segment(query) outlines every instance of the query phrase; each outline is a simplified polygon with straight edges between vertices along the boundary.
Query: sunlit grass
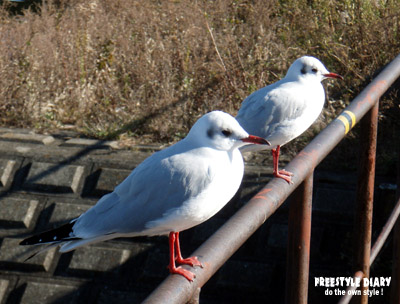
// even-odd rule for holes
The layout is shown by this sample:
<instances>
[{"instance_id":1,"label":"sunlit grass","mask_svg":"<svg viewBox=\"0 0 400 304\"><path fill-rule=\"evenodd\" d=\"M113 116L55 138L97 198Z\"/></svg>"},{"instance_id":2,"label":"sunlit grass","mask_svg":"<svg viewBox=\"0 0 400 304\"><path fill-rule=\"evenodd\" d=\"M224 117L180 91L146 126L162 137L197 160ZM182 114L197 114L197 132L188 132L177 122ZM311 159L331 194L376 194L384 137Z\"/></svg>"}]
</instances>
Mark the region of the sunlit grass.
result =
<instances>
[{"instance_id":1,"label":"sunlit grass","mask_svg":"<svg viewBox=\"0 0 400 304\"><path fill-rule=\"evenodd\" d=\"M329 121L355 96L373 73L396 56L400 49L399 25L400 7L397 1L238 1L126 1L119 0L89 1L74 0L55 5L52 1L44 1L39 13L25 11L23 15L9 16L5 8L1 8L0 33L0 122L1 126L30 127L42 132L66 128L72 128L88 136L99 138L114 139L120 136L140 137L140 141L175 141L183 137L196 119L208 111L219 109L235 114L242 100L253 91L282 77L291 63L298 57L307 54L320 58L329 69L344 76L343 82L330 82L326 85L330 101L337 101L328 105L322 123ZM392 101L386 99L384 111L393 111Z\"/></svg>"}]
</instances>

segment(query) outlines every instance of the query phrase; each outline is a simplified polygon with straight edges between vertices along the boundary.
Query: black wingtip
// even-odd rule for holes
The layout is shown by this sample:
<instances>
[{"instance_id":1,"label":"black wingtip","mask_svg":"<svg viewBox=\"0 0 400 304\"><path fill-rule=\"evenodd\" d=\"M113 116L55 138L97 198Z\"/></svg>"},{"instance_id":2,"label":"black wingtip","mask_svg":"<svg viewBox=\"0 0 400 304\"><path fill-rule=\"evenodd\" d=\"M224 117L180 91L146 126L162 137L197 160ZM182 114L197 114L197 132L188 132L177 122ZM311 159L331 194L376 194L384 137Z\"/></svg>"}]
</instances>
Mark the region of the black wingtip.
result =
<instances>
[{"instance_id":1,"label":"black wingtip","mask_svg":"<svg viewBox=\"0 0 400 304\"><path fill-rule=\"evenodd\" d=\"M28 238L27 238L23 240L18 244L21 245L28 245L35 244L31 242L31 239L32 237Z\"/></svg>"},{"instance_id":2,"label":"black wingtip","mask_svg":"<svg viewBox=\"0 0 400 304\"><path fill-rule=\"evenodd\" d=\"M58 228L47 231L41 233L30 237L23 240L18 244L23 245L31 245L48 243L52 243L59 242L65 239L71 240L71 235L73 224L74 226L75 221L71 221L71 222L59 227Z\"/></svg>"}]
</instances>

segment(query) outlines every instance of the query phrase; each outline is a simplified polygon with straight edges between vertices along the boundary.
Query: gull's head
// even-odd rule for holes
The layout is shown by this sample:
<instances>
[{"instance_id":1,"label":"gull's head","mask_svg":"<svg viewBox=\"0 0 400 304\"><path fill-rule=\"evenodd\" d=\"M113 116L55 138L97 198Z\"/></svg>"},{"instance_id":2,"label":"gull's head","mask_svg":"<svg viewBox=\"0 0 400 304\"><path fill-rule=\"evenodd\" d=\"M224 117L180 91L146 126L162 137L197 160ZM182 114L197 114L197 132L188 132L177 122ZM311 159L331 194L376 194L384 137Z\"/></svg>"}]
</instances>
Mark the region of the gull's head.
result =
<instances>
[{"instance_id":1,"label":"gull's head","mask_svg":"<svg viewBox=\"0 0 400 304\"><path fill-rule=\"evenodd\" d=\"M327 78L332 78L343 79L343 77L335 73L329 72L323 64L317 58L309 56L304 56L299 58L293 62L288 71L285 78L290 79L302 80L320 82Z\"/></svg>"},{"instance_id":2,"label":"gull's head","mask_svg":"<svg viewBox=\"0 0 400 304\"><path fill-rule=\"evenodd\" d=\"M256 136L249 135L240 125L234 117L222 111L214 111L204 115L194 124L186 138L191 141L193 141L198 145L213 148L218 150L229 151L247 144L269 144L268 141Z\"/></svg>"}]
</instances>

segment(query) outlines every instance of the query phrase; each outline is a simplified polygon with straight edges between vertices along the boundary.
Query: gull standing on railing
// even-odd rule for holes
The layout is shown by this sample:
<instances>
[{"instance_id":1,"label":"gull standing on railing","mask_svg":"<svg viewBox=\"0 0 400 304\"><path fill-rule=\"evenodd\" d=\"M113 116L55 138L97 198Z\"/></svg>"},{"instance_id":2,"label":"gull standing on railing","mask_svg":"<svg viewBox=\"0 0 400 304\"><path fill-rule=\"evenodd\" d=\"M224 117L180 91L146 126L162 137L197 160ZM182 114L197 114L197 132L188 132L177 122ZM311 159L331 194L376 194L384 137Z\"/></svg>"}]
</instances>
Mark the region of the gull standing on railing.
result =
<instances>
[{"instance_id":1,"label":"gull standing on railing","mask_svg":"<svg viewBox=\"0 0 400 304\"><path fill-rule=\"evenodd\" d=\"M196 266L203 266L196 257L182 259L179 242L179 232L200 224L214 215L235 195L242 181L244 170L243 158L238 148L248 144L270 144L265 140L256 136L249 135L231 115L216 110L205 115L198 120L185 138L172 146L153 154L139 165L113 192L102 197L94 206L77 218L58 228L28 238L22 241L20 245L51 244L42 251L61 244L60 252L66 252L88 244L120 237L149 236L169 234L170 258L169 269L171 273L181 274L191 282L195 277L193 273L180 267L176 267L175 263Z\"/></svg>"},{"instance_id":2,"label":"gull standing on railing","mask_svg":"<svg viewBox=\"0 0 400 304\"><path fill-rule=\"evenodd\" d=\"M344 79L340 75L329 72L319 60L313 57L305 56L298 59L290 66L285 77L273 84L269 85L254 92L244 100L236 118L244 129L248 132L266 139L272 144L269 147L252 145L241 148L241 152L254 151L265 149L272 149L273 161L273 172L274 176L282 178L291 184L291 179L292 173L285 170L278 170L280 147L303 133L318 117L322 110L325 100L325 93L321 81L327 78L333 78Z\"/></svg>"}]
</instances>

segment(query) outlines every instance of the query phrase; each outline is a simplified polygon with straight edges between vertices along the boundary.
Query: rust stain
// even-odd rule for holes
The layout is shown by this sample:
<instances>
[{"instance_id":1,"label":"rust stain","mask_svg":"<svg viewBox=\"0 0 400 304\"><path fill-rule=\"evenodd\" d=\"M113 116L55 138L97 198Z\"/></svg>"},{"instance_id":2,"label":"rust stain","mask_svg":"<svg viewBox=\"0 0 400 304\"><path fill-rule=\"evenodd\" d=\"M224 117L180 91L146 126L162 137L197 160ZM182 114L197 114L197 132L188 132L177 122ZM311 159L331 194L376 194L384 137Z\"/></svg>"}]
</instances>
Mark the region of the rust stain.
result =
<instances>
[{"instance_id":1,"label":"rust stain","mask_svg":"<svg viewBox=\"0 0 400 304\"><path fill-rule=\"evenodd\" d=\"M375 103L376 99L380 99L378 98L383 94L378 94L381 95L375 99L372 98L372 95L376 92L382 92L382 93L386 90L383 88L387 86L387 81L385 80L379 80L381 81L376 81L376 84L374 81L370 84L374 83L373 84L368 91L366 96L365 99L364 99L357 103L356 108L358 109L366 103L371 105Z\"/></svg>"},{"instance_id":2,"label":"rust stain","mask_svg":"<svg viewBox=\"0 0 400 304\"><path fill-rule=\"evenodd\" d=\"M257 193L253 198L254 199L266 199L266 195L264 195L271 191L273 190L270 188L267 189L264 189Z\"/></svg>"},{"instance_id":3,"label":"rust stain","mask_svg":"<svg viewBox=\"0 0 400 304\"><path fill-rule=\"evenodd\" d=\"M314 150L307 152L303 150L298 154L298 158L299 157L305 158L311 160L312 168L315 168L318 162L318 156L319 152L318 150ZM305 164L303 165L307 168L308 166ZM302 164L303 164L303 162L299 163Z\"/></svg>"},{"instance_id":4,"label":"rust stain","mask_svg":"<svg viewBox=\"0 0 400 304\"><path fill-rule=\"evenodd\" d=\"M211 268L211 264L208 262L202 261L202 267L201 268L205 270L206 272L206 270Z\"/></svg>"},{"instance_id":5,"label":"rust stain","mask_svg":"<svg viewBox=\"0 0 400 304\"><path fill-rule=\"evenodd\" d=\"M311 218L306 218L308 219L304 219L303 222L302 228L303 228L302 240L303 247L304 245L306 249L309 253L310 248L311 234Z\"/></svg>"}]
</instances>

